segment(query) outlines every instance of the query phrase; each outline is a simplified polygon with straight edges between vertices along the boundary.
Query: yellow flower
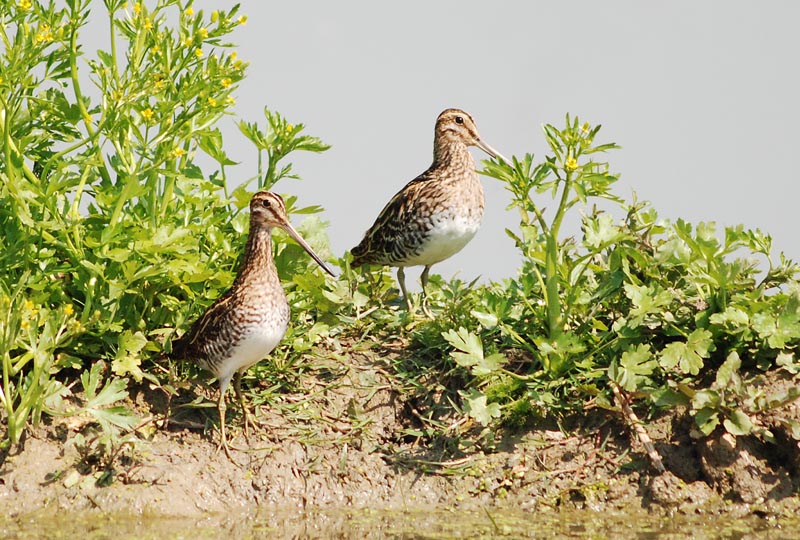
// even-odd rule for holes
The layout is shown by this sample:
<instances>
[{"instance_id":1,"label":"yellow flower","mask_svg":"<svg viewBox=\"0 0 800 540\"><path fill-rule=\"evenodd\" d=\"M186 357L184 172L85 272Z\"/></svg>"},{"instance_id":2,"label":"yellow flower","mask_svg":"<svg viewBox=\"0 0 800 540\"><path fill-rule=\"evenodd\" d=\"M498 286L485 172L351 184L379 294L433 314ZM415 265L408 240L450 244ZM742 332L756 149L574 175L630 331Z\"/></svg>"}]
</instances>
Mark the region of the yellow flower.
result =
<instances>
[{"instance_id":1,"label":"yellow flower","mask_svg":"<svg viewBox=\"0 0 800 540\"><path fill-rule=\"evenodd\" d=\"M159 79L154 82L154 87L157 89L155 90L160 90L164 87L166 83L164 79Z\"/></svg>"},{"instance_id":2,"label":"yellow flower","mask_svg":"<svg viewBox=\"0 0 800 540\"><path fill-rule=\"evenodd\" d=\"M73 314L74 313L74 309L72 305L71 304L67 304L66 306L65 304L64 311L65 315L69 316Z\"/></svg>"},{"instance_id":3,"label":"yellow flower","mask_svg":"<svg viewBox=\"0 0 800 540\"><path fill-rule=\"evenodd\" d=\"M207 101L208 101L208 104L212 107L216 107L217 105L217 101L213 97L209 97Z\"/></svg>"},{"instance_id":4,"label":"yellow flower","mask_svg":"<svg viewBox=\"0 0 800 540\"><path fill-rule=\"evenodd\" d=\"M152 19L147 18L144 23L144 27L147 31L148 30L152 29L153 25Z\"/></svg>"},{"instance_id":5,"label":"yellow flower","mask_svg":"<svg viewBox=\"0 0 800 540\"><path fill-rule=\"evenodd\" d=\"M293 124L289 123L291 124L287 124L286 129L290 132L294 130L294 128Z\"/></svg>"},{"instance_id":6,"label":"yellow flower","mask_svg":"<svg viewBox=\"0 0 800 540\"><path fill-rule=\"evenodd\" d=\"M193 44L194 40L190 35L189 37L185 38L182 43L185 47L189 47L190 46Z\"/></svg>"},{"instance_id":7,"label":"yellow flower","mask_svg":"<svg viewBox=\"0 0 800 540\"><path fill-rule=\"evenodd\" d=\"M204 53L203 52L200 48L197 48L194 53L196 57L197 58L199 59L203 57Z\"/></svg>"},{"instance_id":8,"label":"yellow flower","mask_svg":"<svg viewBox=\"0 0 800 540\"><path fill-rule=\"evenodd\" d=\"M161 51L159 46L158 45L154 45L150 50L151 54L156 55L160 54Z\"/></svg>"},{"instance_id":9,"label":"yellow flower","mask_svg":"<svg viewBox=\"0 0 800 540\"><path fill-rule=\"evenodd\" d=\"M570 170L574 170L578 167L577 161L574 157L569 157L566 161L565 165L566 169Z\"/></svg>"},{"instance_id":10,"label":"yellow flower","mask_svg":"<svg viewBox=\"0 0 800 540\"><path fill-rule=\"evenodd\" d=\"M241 25L245 25L247 21L247 17L245 14L238 19L238 23Z\"/></svg>"},{"instance_id":11,"label":"yellow flower","mask_svg":"<svg viewBox=\"0 0 800 540\"><path fill-rule=\"evenodd\" d=\"M182 148L179 147L174 149L171 153L173 158L178 158L186 154L186 150Z\"/></svg>"},{"instance_id":12,"label":"yellow flower","mask_svg":"<svg viewBox=\"0 0 800 540\"><path fill-rule=\"evenodd\" d=\"M141 110L141 115L144 119L145 121L149 122L153 118L154 112L151 108L148 107L142 111Z\"/></svg>"},{"instance_id":13,"label":"yellow flower","mask_svg":"<svg viewBox=\"0 0 800 540\"><path fill-rule=\"evenodd\" d=\"M209 34L207 29L205 28L201 28L198 30L198 34L202 40L208 38L208 36Z\"/></svg>"},{"instance_id":14,"label":"yellow flower","mask_svg":"<svg viewBox=\"0 0 800 540\"><path fill-rule=\"evenodd\" d=\"M27 11L31 9L32 5L32 4L31 0L20 0L18 3L18 7L23 11Z\"/></svg>"},{"instance_id":15,"label":"yellow flower","mask_svg":"<svg viewBox=\"0 0 800 540\"><path fill-rule=\"evenodd\" d=\"M220 82L220 83L223 88L228 88L231 86L232 82L233 81L229 78L223 78Z\"/></svg>"},{"instance_id":16,"label":"yellow flower","mask_svg":"<svg viewBox=\"0 0 800 540\"><path fill-rule=\"evenodd\" d=\"M218 10L214 10L211 15L211 22L217 22L219 18L219 12Z\"/></svg>"},{"instance_id":17,"label":"yellow flower","mask_svg":"<svg viewBox=\"0 0 800 540\"><path fill-rule=\"evenodd\" d=\"M137 15L141 13L142 7L141 2L136 2L133 6L133 10L136 15L137 13Z\"/></svg>"},{"instance_id":18,"label":"yellow flower","mask_svg":"<svg viewBox=\"0 0 800 540\"><path fill-rule=\"evenodd\" d=\"M26 299L24 303L24 309L30 311L34 309L34 305L32 301L30 299Z\"/></svg>"},{"instance_id":19,"label":"yellow flower","mask_svg":"<svg viewBox=\"0 0 800 540\"><path fill-rule=\"evenodd\" d=\"M30 326L30 324L28 320L25 320L21 321L21 327L23 330L27 330Z\"/></svg>"},{"instance_id":20,"label":"yellow flower","mask_svg":"<svg viewBox=\"0 0 800 540\"><path fill-rule=\"evenodd\" d=\"M35 41L38 43L46 42L49 43L53 41L54 37L49 25L45 24L40 27L39 31L35 37Z\"/></svg>"},{"instance_id":21,"label":"yellow flower","mask_svg":"<svg viewBox=\"0 0 800 540\"><path fill-rule=\"evenodd\" d=\"M235 99L231 96L227 96L226 99L226 104L230 105L234 105L235 103Z\"/></svg>"},{"instance_id":22,"label":"yellow flower","mask_svg":"<svg viewBox=\"0 0 800 540\"><path fill-rule=\"evenodd\" d=\"M238 55L237 51L232 51L234 52L231 52L230 56L229 56L232 61L236 59Z\"/></svg>"},{"instance_id":23,"label":"yellow flower","mask_svg":"<svg viewBox=\"0 0 800 540\"><path fill-rule=\"evenodd\" d=\"M581 128L581 130L582 134L587 135L589 132L589 125L587 121Z\"/></svg>"},{"instance_id":24,"label":"yellow flower","mask_svg":"<svg viewBox=\"0 0 800 540\"><path fill-rule=\"evenodd\" d=\"M191 17L194 13L194 12L193 8L189 7L184 12L184 13L187 17Z\"/></svg>"}]
</instances>

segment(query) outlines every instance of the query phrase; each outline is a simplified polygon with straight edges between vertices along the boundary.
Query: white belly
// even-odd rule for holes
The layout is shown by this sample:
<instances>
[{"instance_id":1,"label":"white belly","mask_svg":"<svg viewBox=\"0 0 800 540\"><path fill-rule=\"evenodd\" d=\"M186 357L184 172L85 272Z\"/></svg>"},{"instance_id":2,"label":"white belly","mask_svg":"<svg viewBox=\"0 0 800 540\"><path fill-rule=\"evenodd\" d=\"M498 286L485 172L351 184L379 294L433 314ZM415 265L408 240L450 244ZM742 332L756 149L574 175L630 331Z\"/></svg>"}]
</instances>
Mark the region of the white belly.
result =
<instances>
[{"instance_id":1,"label":"white belly","mask_svg":"<svg viewBox=\"0 0 800 540\"><path fill-rule=\"evenodd\" d=\"M229 361L224 364L225 371L219 374L219 380L229 380L236 371L246 369L262 360L276 347L283 337L286 330L286 326L278 327L275 325L267 325L256 327L243 339L239 343L234 350Z\"/></svg>"},{"instance_id":2,"label":"white belly","mask_svg":"<svg viewBox=\"0 0 800 540\"><path fill-rule=\"evenodd\" d=\"M453 219L438 221L430 231L418 255L413 255L397 266L431 265L443 261L461 250L476 234L480 226L480 220L471 219L466 216L460 216Z\"/></svg>"}]
</instances>

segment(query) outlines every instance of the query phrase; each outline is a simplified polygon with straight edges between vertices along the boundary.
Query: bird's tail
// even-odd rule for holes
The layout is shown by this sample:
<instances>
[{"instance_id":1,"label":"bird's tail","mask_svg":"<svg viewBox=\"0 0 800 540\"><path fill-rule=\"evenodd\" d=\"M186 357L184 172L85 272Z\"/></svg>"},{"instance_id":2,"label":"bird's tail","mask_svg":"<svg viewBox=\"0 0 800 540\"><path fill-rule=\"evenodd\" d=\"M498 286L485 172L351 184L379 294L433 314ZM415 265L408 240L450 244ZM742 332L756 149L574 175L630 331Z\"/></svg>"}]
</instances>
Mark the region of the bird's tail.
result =
<instances>
[{"instance_id":1,"label":"bird's tail","mask_svg":"<svg viewBox=\"0 0 800 540\"><path fill-rule=\"evenodd\" d=\"M164 356L173 360L182 360L185 358L186 344L186 335L181 336L181 337L171 341L171 352L165 352Z\"/></svg>"}]
</instances>

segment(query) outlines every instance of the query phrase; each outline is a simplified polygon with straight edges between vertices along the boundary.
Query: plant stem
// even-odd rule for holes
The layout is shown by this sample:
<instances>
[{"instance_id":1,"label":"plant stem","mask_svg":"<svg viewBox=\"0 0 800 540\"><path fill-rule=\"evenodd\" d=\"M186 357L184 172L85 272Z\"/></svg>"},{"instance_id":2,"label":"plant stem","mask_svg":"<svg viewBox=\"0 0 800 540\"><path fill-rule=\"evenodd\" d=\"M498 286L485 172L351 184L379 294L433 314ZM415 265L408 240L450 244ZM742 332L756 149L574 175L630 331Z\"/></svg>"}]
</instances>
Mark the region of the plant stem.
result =
<instances>
[{"instance_id":1,"label":"plant stem","mask_svg":"<svg viewBox=\"0 0 800 540\"><path fill-rule=\"evenodd\" d=\"M78 49L77 40L79 27L76 23L72 28L70 39L70 50L73 52L69 55L70 73L77 105L80 111L81 115L83 121L90 139L95 139L97 132L92 126L91 117L86 108L81 91L78 74L77 60L78 56ZM95 149L98 161L102 165L98 167L100 175L107 181L111 181L110 174L105 166L105 162L101 149L98 145ZM73 21L79 21L80 7L76 2L71 17Z\"/></svg>"},{"instance_id":2,"label":"plant stem","mask_svg":"<svg viewBox=\"0 0 800 540\"><path fill-rule=\"evenodd\" d=\"M572 172L567 172L563 182L563 186L558 208L554 217L547 236L545 274L546 296L549 336L551 340L558 338L563 331L563 317L559 293L558 270L560 255L558 245L558 235L562 221L568 205L568 198L571 191L572 181Z\"/></svg>"}]
</instances>

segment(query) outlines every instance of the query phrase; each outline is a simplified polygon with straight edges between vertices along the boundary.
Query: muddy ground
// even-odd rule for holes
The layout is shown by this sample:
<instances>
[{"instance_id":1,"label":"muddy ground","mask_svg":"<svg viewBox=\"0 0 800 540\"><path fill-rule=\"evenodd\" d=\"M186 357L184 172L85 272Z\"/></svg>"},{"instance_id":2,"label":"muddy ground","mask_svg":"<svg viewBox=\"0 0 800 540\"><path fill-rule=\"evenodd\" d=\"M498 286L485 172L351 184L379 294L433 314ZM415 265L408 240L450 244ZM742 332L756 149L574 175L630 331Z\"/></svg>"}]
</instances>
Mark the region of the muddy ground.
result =
<instances>
[{"instance_id":1,"label":"muddy ground","mask_svg":"<svg viewBox=\"0 0 800 540\"><path fill-rule=\"evenodd\" d=\"M594 409L560 428L545 424L496 433L493 440L477 436L481 429L458 415L437 419L447 427L435 440L418 437L426 399L400 389L391 366L404 351L387 348L375 353L347 353L335 350L303 373L295 393L278 393L270 403L256 404L259 426L246 440L236 403L228 407L234 461L217 450L215 387L199 385L185 389L171 403L169 424L164 425L165 395L142 385L132 391L131 400L144 421L128 443L119 446L111 468L97 459L100 441L88 420L79 418L48 419L26 436L20 447L0 455L0 511L9 517L45 508L189 516L259 507L414 509L499 507L532 510L585 508L599 510L777 516L795 514L800 507L800 447L784 427L786 418L800 418L800 406L796 401L763 420L775 435L776 443L765 443L754 437L735 438L719 433L707 438L693 438L693 422L681 411L650 420L646 427L668 471L659 475L653 468L639 440L617 414ZM774 390L797 384L793 379L774 374L764 382Z\"/></svg>"}]
</instances>

